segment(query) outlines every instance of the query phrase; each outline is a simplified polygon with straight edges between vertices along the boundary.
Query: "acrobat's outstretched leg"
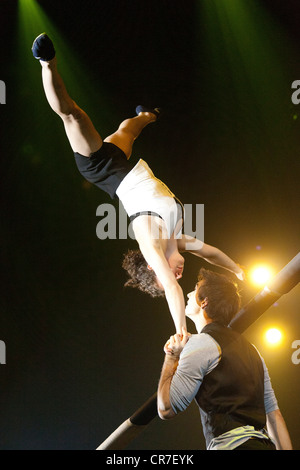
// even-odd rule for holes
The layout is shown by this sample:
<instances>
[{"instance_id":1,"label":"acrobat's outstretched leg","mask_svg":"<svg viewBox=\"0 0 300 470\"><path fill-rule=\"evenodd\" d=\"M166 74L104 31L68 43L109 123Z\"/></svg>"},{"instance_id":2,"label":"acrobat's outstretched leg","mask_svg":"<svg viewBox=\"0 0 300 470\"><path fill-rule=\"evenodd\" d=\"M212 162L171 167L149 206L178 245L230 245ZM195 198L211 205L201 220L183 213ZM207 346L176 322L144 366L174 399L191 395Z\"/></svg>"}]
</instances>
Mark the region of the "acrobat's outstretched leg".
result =
<instances>
[{"instance_id":1,"label":"acrobat's outstretched leg","mask_svg":"<svg viewBox=\"0 0 300 470\"><path fill-rule=\"evenodd\" d=\"M97 151L102 145L102 138L95 128L89 117L76 103L69 95L62 79L57 69L57 62L52 41L44 32L36 38L32 47L32 51L35 58L39 59L42 67L42 79L46 97L53 111L60 116L63 121L66 133L73 151L87 157L92 153ZM157 119L158 112L149 110L142 107L137 108L138 115L132 118L127 119L122 122L116 132L107 137L104 141L112 143L122 149L128 159L131 155L133 143L145 126Z\"/></svg>"},{"instance_id":2,"label":"acrobat's outstretched leg","mask_svg":"<svg viewBox=\"0 0 300 470\"><path fill-rule=\"evenodd\" d=\"M42 66L42 79L46 97L53 111L59 115L63 121L66 133L73 151L88 157L93 152L97 151L102 146L102 138L96 130L88 115L71 99L67 92L62 79L58 72L56 57L48 61L39 60Z\"/></svg>"}]
</instances>

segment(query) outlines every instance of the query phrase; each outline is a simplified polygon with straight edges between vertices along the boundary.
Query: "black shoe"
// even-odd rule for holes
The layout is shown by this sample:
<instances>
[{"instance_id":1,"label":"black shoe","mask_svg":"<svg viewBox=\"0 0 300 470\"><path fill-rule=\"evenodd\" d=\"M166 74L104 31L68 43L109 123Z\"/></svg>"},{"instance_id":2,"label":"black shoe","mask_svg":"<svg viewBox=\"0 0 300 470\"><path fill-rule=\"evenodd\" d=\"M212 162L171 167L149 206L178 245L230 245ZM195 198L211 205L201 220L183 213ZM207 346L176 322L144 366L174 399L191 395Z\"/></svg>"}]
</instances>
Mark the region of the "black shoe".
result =
<instances>
[{"instance_id":1,"label":"black shoe","mask_svg":"<svg viewBox=\"0 0 300 470\"><path fill-rule=\"evenodd\" d=\"M146 106L140 105L136 107L136 113L137 115L142 112L149 112L156 115L157 119L160 117L161 113L161 109L159 108L153 108L153 109L145 107Z\"/></svg>"},{"instance_id":2,"label":"black shoe","mask_svg":"<svg viewBox=\"0 0 300 470\"><path fill-rule=\"evenodd\" d=\"M45 61L49 61L55 57L55 50L53 44L51 40L47 35L46 33L41 33L34 41L32 47L32 51L33 55L36 59Z\"/></svg>"}]
</instances>

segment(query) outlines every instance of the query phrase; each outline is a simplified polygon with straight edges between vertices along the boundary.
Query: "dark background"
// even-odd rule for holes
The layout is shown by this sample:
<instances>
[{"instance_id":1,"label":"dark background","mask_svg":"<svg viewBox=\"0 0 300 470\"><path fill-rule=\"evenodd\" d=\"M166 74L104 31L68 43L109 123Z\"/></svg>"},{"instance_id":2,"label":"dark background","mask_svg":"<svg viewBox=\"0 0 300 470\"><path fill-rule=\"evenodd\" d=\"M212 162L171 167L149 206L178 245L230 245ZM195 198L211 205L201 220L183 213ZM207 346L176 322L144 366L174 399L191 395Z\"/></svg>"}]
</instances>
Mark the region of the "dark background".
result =
<instances>
[{"instance_id":1,"label":"dark background","mask_svg":"<svg viewBox=\"0 0 300 470\"><path fill-rule=\"evenodd\" d=\"M76 167L60 120L49 108L42 89L39 63L32 58L30 49L33 39L44 30L52 34L61 71L70 94L89 115L103 137L113 132L123 119L133 115L137 103L162 106L164 113L159 123L148 127L136 143L133 158L142 157L184 203L205 205L205 242L216 246L247 268L258 262L266 262L277 272L299 252L299 194L300 108L291 102L291 83L300 78L299 51L299 2L290 0L263 0L247 2L261 11L258 22L249 22L247 32L245 18L236 16L231 20L238 26L234 31L212 15L209 23L204 13L206 1L180 0L40 1L45 17L31 17L26 36L19 15L18 1L0 0L1 38L0 77L7 85L7 103L1 106L1 292L0 339L6 343L7 363L0 366L0 447L4 450L93 450L155 392L163 360L163 345L174 329L165 299L153 299L137 291L123 288L126 276L121 267L122 254L136 245L133 240L99 240L96 235L96 209L102 203L111 201L108 196L84 182ZM280 407L288 426L295 449L300 449L299 424L300 365L292 364L292 341L300 340L299 291L298 286L263 315L244 335L257 346L267 362ZM129 445L129 449L205 449L197 406L193 403L185 413L168 422L155 419L143 433ZM185 275L181 282L185 295L193 289L199 268L208 265L199 259L186 255ZM265 344L262 334L269 325L283 328L284 339L280 347L272 349ZM241 286L244 303L259 291L248 282Z\"/></svg>"}]
</instances>

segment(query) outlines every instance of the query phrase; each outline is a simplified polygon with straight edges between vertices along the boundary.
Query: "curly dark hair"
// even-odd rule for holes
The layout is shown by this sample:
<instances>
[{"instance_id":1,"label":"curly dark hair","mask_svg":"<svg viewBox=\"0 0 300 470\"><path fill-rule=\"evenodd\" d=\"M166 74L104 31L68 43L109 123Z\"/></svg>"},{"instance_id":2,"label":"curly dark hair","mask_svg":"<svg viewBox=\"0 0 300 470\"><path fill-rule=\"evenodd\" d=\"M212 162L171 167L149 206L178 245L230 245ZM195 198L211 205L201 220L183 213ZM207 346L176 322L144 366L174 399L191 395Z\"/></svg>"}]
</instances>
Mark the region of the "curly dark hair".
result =
<instances>
[{"instance_id":1,"label":"curly dark hair","mask_svg":"<svg viewBox=\"0 0 300 470\"><path fill-rule=\"evenodd\" d=\"M220 274L201 268L198 277L198 284L196 294L196 298L199 305L206 297L208 301L208 305L204 308L207 315L215 322L227 326L239 310L241 305L241 297L236 283L228 277L222 274Z\"/></svg>"},{"instance_id":2,"label":"curly dark hair","mask_svg":"<svg viewBox=\"0 0 300 470\"><path fill-rule=\"evenodd\" d=\"M147 263L145 259L140 250L129 250L124 256L122 266L127 272L131 278L123 285L135 288L137 288L143 292L147 293L153 297L160 297L164 296L164 291L157 285L156 278L154 271L147 268Z\"/></svg>"}]
</instances>

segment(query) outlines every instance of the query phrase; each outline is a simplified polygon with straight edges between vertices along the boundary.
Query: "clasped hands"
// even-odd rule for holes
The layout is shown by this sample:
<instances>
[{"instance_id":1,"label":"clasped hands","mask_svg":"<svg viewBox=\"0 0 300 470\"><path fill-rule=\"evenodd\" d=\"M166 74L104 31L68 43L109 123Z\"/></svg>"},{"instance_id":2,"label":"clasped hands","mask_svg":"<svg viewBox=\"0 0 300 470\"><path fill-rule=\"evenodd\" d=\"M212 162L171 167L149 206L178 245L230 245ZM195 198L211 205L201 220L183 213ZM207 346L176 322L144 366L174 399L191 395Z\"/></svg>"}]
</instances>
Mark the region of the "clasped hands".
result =
<instances>
[{"instance_id":1,"label":"clasped hands","mask_svg":"<svg viewBox=\"0 0 300 470\"><path fill-rule=\"evenodd\" d=\"M182 332L181 334L177 333L177 334L171 336L169 340L165 343L164 350L165 354L171 356L176 357L178 358L185 345L189 339L190 335L192 334L188 333L185 327L182 327Z\"/></svg>"}]
</instances>

